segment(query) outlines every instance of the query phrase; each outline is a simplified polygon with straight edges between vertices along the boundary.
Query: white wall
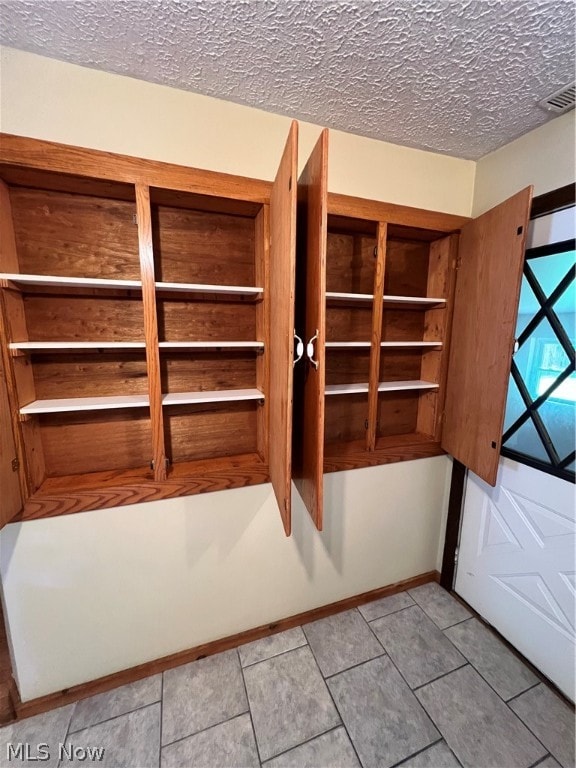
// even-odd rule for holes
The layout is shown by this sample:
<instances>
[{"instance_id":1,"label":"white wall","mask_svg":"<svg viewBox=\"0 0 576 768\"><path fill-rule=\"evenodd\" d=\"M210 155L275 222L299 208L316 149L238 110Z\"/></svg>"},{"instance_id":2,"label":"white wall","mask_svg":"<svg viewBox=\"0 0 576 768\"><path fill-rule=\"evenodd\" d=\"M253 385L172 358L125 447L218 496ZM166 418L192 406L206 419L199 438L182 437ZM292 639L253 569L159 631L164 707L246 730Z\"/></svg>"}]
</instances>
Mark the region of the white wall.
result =
<instances>
[{"instance_id":1,"label":"white wall","mask_svg":"<svg viewBox=\"0 0 576 768\"><path fill-rule=\"evenodd\" d=\"M10 525L0 535L0 564L7 621L20 696L26 700L190 647L437 568L441 551L441 533L447 502L449 459L440 457L326 476L326 529L321 535L314 530L295 493L292 539L285 539L270 485ZM269 179L273 178L290 120L201 96L94 71L3 48L1 52L1 130L13 133ZM331 135L330 190L469 215L472 203L475 163L396 146L333 131ZM301 157L305 156L319 132L319 126L301 125Z\"/></svg>"},{"instance_id":2,"label":"white wall","mask_svg":"<svg viewBox=\"0 0 576 768\"><path fill-rule=\"evenodd\" d=\"M535 197L574 182L576 158L575 128L576 112L572 111L544 125L480 159L477 163L473 210L474 217L479 215L526 186L533 184Z\"/></svg>"}]
</instances>

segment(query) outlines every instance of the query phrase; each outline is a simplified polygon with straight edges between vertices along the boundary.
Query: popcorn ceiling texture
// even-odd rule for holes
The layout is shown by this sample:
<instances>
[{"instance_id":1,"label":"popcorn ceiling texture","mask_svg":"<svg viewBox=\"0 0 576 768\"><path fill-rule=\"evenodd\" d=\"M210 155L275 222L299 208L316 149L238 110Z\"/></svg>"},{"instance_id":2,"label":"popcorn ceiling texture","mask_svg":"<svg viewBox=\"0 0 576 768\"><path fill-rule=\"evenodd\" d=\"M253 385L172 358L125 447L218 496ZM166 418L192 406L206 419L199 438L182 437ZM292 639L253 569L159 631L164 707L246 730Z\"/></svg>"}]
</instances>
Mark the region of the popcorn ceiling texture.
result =
<instances>
[{"instance_id":1,"label":"popcorn ceiling texture","mask_svg":"<svg viewBox=\"0 0 576 768\"><path fill-rule=\"evenodd\" d=\"M0 0L0 40L8 46L90 67L236 102L369 137L471 159L478 158L547 121L551 117L534 104L574 77L574 30L576 3L566 0L259 0Z\"/></svg>"}]
</instances>

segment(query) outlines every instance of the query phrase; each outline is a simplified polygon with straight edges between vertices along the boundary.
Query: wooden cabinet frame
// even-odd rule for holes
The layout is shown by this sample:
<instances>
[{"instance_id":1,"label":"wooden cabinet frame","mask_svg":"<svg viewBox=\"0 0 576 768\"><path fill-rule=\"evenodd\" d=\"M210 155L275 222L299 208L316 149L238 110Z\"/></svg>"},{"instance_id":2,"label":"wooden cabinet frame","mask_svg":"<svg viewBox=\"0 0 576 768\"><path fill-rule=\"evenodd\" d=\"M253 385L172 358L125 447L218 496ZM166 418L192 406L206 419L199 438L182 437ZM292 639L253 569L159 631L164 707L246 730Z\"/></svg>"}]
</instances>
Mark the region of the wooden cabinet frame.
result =
<instances>
[{"instance_id":1,"label":"wooden cabinet frame","mask_svg":"<svg viewBox=\"0 0 576 768\"><path fill-rule=\"evenodd\" d=\"M298 331L305 331L306 341L314 334L314 364L307 360L297 376L294 458L296 486L318 529L323 527L323 473L451 453L489 483L495 484L532 188L528 188L476 219L327 193L327 134L323 132L300 179L298 278L300 316ZM404 367L413 373L408 378L400 374Z\"/></svg>"},{"instance_id":2,"label":"wooden cabinet frame","mask_svg":"<svg viewBox=\"0 0 576 768\"><path fill-rule=\"evenodd\" d=\"M323 475L328 472L451 453L489 482L495 482L531 192L526 190L477 219L328 193L328 131L323 131L298 181L298 126L293 122L274 183L5 135L0 140L0 322L2 373L0 377L0 476L7 489L0 520L29 519L271 482L287 536L291 531L291 479L320 530L323 522ZM304 339L307 358L294 368L294 332ZM89 409L91 417L61 415Z\"/></svg>"},{"instance_id":3,"label":"wooden cabinet frame","mask_svg":"<svg viewBox=\"0 0 576 768\"><path fill-rule=\"evenodd\" d=\"M272 481L287 534L290 530L290 508L293 327L296 205L297 124L293 122L275 182L267 182L6 135L0 140L0 282L0 316L2 372L0 391L2 522L71 513ZM196 245L208 253L212 240L215 266L197 257L204 280L185 278L192 267L176 251ZM93 469L78 454L78 438L95 460ZM206 446L205 456L193 444L201 438ZM118 390L110 397L110 376ZM195 384L183 391L183 381ZM211 268L216 278L205 279Z\"/></svg>"}]
</instances>

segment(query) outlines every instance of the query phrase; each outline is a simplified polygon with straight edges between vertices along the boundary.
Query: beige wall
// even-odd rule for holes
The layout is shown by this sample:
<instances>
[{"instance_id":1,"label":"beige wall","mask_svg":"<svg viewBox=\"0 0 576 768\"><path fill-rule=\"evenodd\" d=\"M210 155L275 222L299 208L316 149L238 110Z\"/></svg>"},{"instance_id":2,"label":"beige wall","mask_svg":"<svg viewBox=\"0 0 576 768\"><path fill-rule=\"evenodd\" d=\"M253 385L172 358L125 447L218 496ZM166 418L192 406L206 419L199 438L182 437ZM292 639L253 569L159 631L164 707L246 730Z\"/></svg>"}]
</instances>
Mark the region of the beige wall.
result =
<instances>
[{"instance_id":1,"label":"beige wall","mask_svg":"<svg viewBox=\"0 0 576 768\"><path fill-rule=\"evenodd\" d=\"M285 539L270 485L11 525L0 534L0 561L5 609L21 698L26 700L195 645L434 569L440 563L450 464L448 457L429 459L328 475L325 480L326 531L316 533L294 492L294 536ZM274 175L289 124L287 118L180 91L94 71L3 48L1 52L1 127L2 131L269 179ZM473 198L475 163L384 143L335 131L331 133L330 190L469 215ZM303 123L301 127L301 159L306 156L321 128Z\"/></svg>"},{"instance_id":2,"label":"beige wall","mask_svg":"<svg viewBox=\"0 0 576 768\"><path fill-rule=\"evenodd\" d=\"M477 216L528 185L534 184L534 196L542 194L574 182L575 178L575 159L576 145L575 127L576 111L572 111L544 125L480 159L477 163L473 210L473 215Z\"/></svg>"}]
</instances>

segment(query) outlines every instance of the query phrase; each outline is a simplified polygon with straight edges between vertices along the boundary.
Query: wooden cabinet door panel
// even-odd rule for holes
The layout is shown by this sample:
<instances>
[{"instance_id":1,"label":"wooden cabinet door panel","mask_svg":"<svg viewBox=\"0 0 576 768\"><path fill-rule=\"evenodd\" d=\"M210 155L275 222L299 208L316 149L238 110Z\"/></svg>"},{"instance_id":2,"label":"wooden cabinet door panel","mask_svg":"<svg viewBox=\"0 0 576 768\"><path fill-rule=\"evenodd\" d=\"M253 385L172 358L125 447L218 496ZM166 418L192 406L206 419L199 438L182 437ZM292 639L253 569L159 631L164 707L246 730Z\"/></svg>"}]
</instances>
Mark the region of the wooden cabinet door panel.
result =
<instances>
[{"instance_id":1,"label":"wooden cabinet door panel","mask_svg":"<svg viewBox=\"0 0 576 768\"><path fill-rule=\"evenodd\" d=\"M291 457L293 390L293 351L296 239L297 165L298 135L298 125L293 121L273 187L270 200L270 265L269 274L270 296L270 336L268 353L269 365L269 473L279 507L286 535L291 534L291 482L292 464Z\"/></svg>"},{"instance_id":2,"label":"wooden cabinet door panel","mask_svg":"<svg viewBox=\"0 0 576 768\"><path fill-rule=\"evenodd\" d=\"M22 500L18 468L17 460L17 455L13 432L13 428L7 389L6 375L1 354L0 355L0 529L9 522L22 510Z\"/></svg>"},{"instance_id":3,"label":"wooden cabinet door panel","mask_svg":"<svg viewBox=\"0 0 576 768\"><path fill-rule=\"evenodd\" d=\"M299 443L294 466L294 478L295 484L318 530L322 530L323 508L323 476L325 360L327 205L328 130L324 129L298 181L298 217L299 237L302 247L298 249L298 290L297 301L302 306L297 332L302 334L305 344L314 338L314 359L318 365L313 364L307 358L298 363L295 377L298 387L296 415L299 423L295 425L295 434Z\"/></svg>"},{"instance_id":4,"label":"wooden cabinet door panel","mask_svg":"<svg viewBox=\"0 0 576 768\"><path fill-rule=\"evenodd\" d=\"M511 359L513 348L532 191L530 186L468 224L461 229L447 387L442 447L488 483L495 486L500 451Z\"/></svg>"}]
</instances>

